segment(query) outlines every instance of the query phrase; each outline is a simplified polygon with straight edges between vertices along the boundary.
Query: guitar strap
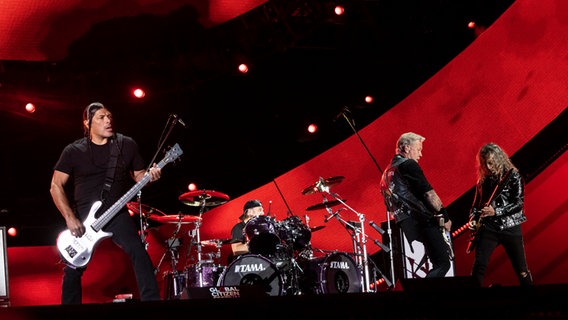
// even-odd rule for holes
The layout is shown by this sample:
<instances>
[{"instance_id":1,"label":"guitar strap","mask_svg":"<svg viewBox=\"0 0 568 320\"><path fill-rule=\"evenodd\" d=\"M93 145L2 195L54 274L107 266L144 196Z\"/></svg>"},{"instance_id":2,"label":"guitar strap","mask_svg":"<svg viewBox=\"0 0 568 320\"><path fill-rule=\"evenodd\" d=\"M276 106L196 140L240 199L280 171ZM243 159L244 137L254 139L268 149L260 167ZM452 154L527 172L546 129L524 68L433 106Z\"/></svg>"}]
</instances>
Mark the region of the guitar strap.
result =
<instances>
[{"instance_id":1,"label":"guitar strap","mask_svg":"<svg viewBox=\"0 0 568 320\"><path fill-rule=\"evenodd\" d=\"M108 166L107 173L101 194L101 199L103 202L110 191L112 184L114 180L115 171L120 148L122 144L123 135L117 132L116 139L110 139L111 149Z\"/></svg>"}]
</instances>

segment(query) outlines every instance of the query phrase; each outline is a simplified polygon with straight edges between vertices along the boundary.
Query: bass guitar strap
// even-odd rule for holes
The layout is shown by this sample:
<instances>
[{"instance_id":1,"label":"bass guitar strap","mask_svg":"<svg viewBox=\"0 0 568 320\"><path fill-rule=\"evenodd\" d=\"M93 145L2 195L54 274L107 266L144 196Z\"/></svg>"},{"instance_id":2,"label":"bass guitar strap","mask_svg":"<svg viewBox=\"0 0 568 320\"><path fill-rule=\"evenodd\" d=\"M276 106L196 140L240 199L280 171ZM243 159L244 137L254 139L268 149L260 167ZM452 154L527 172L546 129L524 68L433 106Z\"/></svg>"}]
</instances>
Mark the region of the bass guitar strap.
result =
<instances>
[{"instance_id":1,"label":"bass guitar strap","mask_svg":"<svg viewBox=\"0 0 568 320\"><path fill-rule=\"evenodd\" d=\"M100 197L103 202L110 191L112 184L114 181L115 170L117 165L117 160L119 155L120 147L122 144L123 135L117 132L116 139L110 139L111 149L107 171L107 175L101 193L101 197Z\"/></svg>"}]
</instances>

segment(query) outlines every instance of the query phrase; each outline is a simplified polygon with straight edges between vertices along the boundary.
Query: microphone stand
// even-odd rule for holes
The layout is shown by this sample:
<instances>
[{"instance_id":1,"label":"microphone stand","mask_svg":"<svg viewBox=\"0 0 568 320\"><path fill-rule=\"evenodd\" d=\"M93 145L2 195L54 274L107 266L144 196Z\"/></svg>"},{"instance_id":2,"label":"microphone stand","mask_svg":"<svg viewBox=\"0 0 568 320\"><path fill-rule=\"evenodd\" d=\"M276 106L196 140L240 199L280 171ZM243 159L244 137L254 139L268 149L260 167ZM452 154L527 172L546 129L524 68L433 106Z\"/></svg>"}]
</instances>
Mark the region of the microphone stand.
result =
<instances>
[{"instance_id":1,"label":"microphone stand","mask_svg":"<svg viewBox=\"0 0 568 320\"><path fill-rule=\"evenodd\" d=\"M393 247L392 233L391 222L390 216L388 211L386 212L387 228L387 233L389 237L389 257L390 261L391 281L392 287L396 283L395 280L394 264ZM382 169L370 151L355 127L354 121L349 118L344 110L341 114L355 134L365 149L367 153L377 168L382 178L383 173Z\"/></svg>"},{"instance_id":2,"label":"microphone stand","mask_svg":"<svg viewBox=\"0 0 568 320\"><path fill-rule=\"evenodd\" d=\"M172 131L178 121L178 118L172 115L170 115L162 132L161 138L156 151L146 170L146 171L150 171L151 168L156 160L156 159L159 154ZM141 198L142 192L140 189L138 192L138 204L140 216L141 236L141 240L147 249L148 244L145 237L145 233L147 225L144 219L143 219Z\"/></svg>"}]
</instances>

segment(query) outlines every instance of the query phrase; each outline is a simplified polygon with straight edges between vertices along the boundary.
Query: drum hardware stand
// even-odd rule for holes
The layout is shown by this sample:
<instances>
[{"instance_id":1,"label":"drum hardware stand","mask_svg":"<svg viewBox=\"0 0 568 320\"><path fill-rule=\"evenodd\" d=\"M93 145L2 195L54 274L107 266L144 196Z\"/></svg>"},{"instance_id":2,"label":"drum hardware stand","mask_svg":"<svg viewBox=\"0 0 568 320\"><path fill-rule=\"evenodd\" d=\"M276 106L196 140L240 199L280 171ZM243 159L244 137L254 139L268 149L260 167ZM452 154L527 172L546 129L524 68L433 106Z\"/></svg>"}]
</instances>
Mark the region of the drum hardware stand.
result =
<instances>
[{"instance_id":1,"label":"drum hardware stand","mask_svg":"<svg viewBox=\"0 0 568 320\"><path fill-rule=\"evenodd\" d=\"M148 243L146 240L147 226L148 228L147 217L143 213L143 211L141 197L142 192L139 190L137 195L138 205L138 210L140 217L140 234L141 240L144 245L146 250L148 247Z\"/></svg>"},{"instance_id":2,"label":"drum hardware stand","mask_svg":"<svg viewBox=\"0 0 568 320\"><path fill-rule=\"evenodd\" d=\"M170 299L179 297L182 293L185 284L183 283L184 279L182 278L180 283L180 275L177 266L179 259L179 253L178 249L181 245L181 239L176 237L179 232L181 228L181 222L178 222L175 230L172 236L166 240L167 246L168 249L164 253L160 259L154 271L155 275L159 271L160 267L163 262L164 258L169 254L170 258L171 278L170 280L171 290L168 290L168 284L166 284L166 294L165 292L166 299ZM167 271L164 276L167 276Z\"/></svg>"},{"instance_id":3,"label":"drum hardware stand","mask_svg":"<svg viewBox=\"0 0 568 320\"><path fill-rule=\"evenodd\" d=\"M381 178L383 174L383 171L373 155L370 151L360 135L358 131L355 127L355 123L351 116L350 110L346 105L336 119L340 116L344 118L365 149L367 153L371 159L378 170L380 174L379 178ZM390 281L392 286L389 286L389 288L394 289L395 280L394 263L392 236L391 219L390 214L387 210L386 214L387 222L387 233L389 237L389 249L390 269L391 277Z\"/></svg>"},{"instance_id":4,"label":"drum hardware stand","mask_svg":"<svg viewBox=\"0 0 568 320\"><path fill-rule=\"evenodd\" d=\"M326 192L332 196L359 217L359 227L353 224L344 220L340 217L339 212L344 209L342 208L333 213L331 208L327 207L325 208L331 215L325 220L329 220L331 217L335 217L345 227L352 229L354 231L351 235L353 240L354 251L354 255L356 258L357 265L363 270L362 279L362 284L363 282L362 291L365 292L371 292L370 287L370 282L368 260L368 256L366 246L366 237L364 225L365 218L364 215L358 212L349 206L342 200L337 195L329 193L329 187L322 183L316 183L316 186L320 192ZM323 180L321 177L320 182Z\"/></svg>"},{"instance_id":5,"label":"drum hardware stand","mask_svg":"<svg viewBox=\"0 0 568 320\"><path fill-rule=\"evenodd\" d=\"M199 219L196 223L196 232L195 232L197 252L197 270L199 279L198 284L199 282L199 287L203 287L204 280L203 277L203 268L202 264L206 262L202 258L202 245L200 235L201 218L205 210L206 204L206 200L204 197L201 201L199 213Z\"/></svg>"},{"instance_id":6,"label":"drum hardware stand","mask_svg":"<svg viewBox=\"0 0 568 320\"><path fill-rule=\"evenodd\" d=\"M178 222L175 230L172 236L166 240L167 246L167 250L162 256L157 265L155 269L155 273L157 273L165 257L169 253L171 259L170 264L173 272L177 272L177 267L179 256L178 248L181 244L181 239L176 237L181 227L181 222Z\"/></svg>"}]
</instances>

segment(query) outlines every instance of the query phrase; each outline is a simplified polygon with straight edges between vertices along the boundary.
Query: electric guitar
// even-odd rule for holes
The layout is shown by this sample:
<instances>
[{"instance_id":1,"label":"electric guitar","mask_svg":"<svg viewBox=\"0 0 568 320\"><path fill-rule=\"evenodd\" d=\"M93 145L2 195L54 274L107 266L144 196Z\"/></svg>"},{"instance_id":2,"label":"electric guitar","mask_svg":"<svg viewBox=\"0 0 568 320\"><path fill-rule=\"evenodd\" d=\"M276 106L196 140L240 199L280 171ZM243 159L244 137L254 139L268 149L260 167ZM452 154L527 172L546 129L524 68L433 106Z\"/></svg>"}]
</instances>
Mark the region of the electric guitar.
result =
<instances>
[{"instance_id":1,"label":"electric guitar","mask_svg":"<svg viewBox=\"0 0 568 320\"><path fill-rule=\"evenodd\" d=\"M482 218L480 209L474 208L472 211L472 217L466 225L471 230L469 242L466 249L466 253L471 253L474 249L477 244L478 240L478 232L482 225ZM497 185L494 190L489 199L485 203L484 207L489 206L494 197L502 191L497 192L497 190L503 187L506 183L511 175L512 169L510 169Z\"/></svg>"},{"instance_id":2,"label":"electric guitar","mask_svg":"<svg viewBox=\"0 0 568 320\"><path fill-rule=\"evenodd\" d=\"M83 223L86 230L84 234L80 237L73 236L69 230L65 230L58 235L57 242L57 248L62 258L66 264L72 267L83 267L88 264L97 245L104 239L112 236L112 233L103 231L102 228L143 188L150 180L150 174L146 173L142 179L138 182L125 194L115 203L102 214L99 218L95 218L95 214L102 204L102 201L96 201L92 206L88 216ZM183 152L177 143L166 153L164 158L156 166L161 169L168 163L172 162L178 158Z\"/></svg>"}]
</instances>

